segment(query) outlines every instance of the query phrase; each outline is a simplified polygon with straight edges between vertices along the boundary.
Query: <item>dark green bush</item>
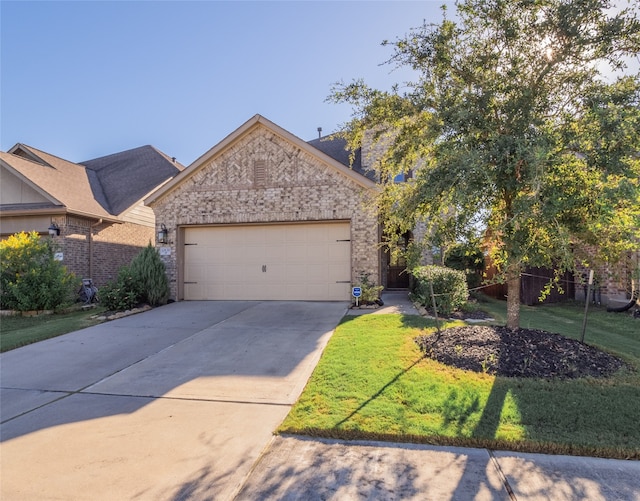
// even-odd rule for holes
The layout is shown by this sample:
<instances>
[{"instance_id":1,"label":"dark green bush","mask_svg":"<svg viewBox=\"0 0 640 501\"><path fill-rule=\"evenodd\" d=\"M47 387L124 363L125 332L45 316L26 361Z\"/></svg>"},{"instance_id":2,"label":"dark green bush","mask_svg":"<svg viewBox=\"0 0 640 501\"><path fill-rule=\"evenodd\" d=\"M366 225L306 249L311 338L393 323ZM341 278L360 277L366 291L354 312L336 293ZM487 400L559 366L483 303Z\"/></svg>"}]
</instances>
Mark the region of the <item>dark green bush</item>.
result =
<instances>
[{"instance_id":1,"label":"dark green bush","mask_svg":"<svg viewBox=\"0 0 640 501\"><path fill-rule=\"evenodd\" d=\"M141 294L139 285L132 273L129 266L123 266L119 271L116 279L101 287L99 293L100 301L108 310L121 311L131 309L138 305Z\"/></svg>"},{"instance_id":2,"label":"dark green bush","mask_svg":"<svg viewBox=\"0 0 640 501\"><path fill-rule=\"evenodd\" d=\"M124 266L119 270L117 279L100 288L100 299L103 305L110 310L119 311L130 309L141 303L146 303L152 306L166 304L169 296L169 284L164 265L156 249L149 244L134 258L129 266Z\"/></svg>"},{"instance_id":3,"label":"dark green bush","mask_svg":"<svg viewBox=\"0 0 640 501\"><path fill-rule=\"evenodd\" d=\"M67 305L73 302L74 296L75 276L67 270L65 266L54 258L55 248L50 239L41 239L37 232L26 233L22 232L11 236L0 243L0 308L5 309L13 309L21 311L38 310L53 310Z\"/></svg>"},{"instance_id":4,"label":"dark green bush","mask_svg":"<svg viewBox=\"0 0 640 501\"><path fill-rule=\"evenodd\" d=\"M482 250L477 243L472 242L468 243L457 243L448 249L444 263L446 267L458 270L465 272L468 288L474 288L479 286L482 282L482 276L485 266L485 258Z\"/></svg>"},{"instance_id":5,"label":"dark green bush","mask_svg":"<svg viewBox=\"0 0 640 501\"><path fill-rule=\"evenodd\" d=\"M169 284L164 263L162 261L156 249L150 243L146 248L141 251L134 259L131 264L131 273L135 279L139 282L139 288L141 295L140 300L152 306L166 304L169 296Z\"/></svg>"},{"instance_id":6,"label":"dark green bush","mask_svg":"<svg viewBox=\"0 0 640 501\"><path fill-rule=\"evenodd\" d=\"M466 303L468 296L468 289L465 274L464 272L441 266L430 265L428 266L421 266L413 269L412 273L414 277L414 285L413 292L414 298L427 308L432 308L432 301L429 284L433 283L433 290L436 300L436 307L440 315L447 316L459 309Z\"/></svg>"}]
</instances>

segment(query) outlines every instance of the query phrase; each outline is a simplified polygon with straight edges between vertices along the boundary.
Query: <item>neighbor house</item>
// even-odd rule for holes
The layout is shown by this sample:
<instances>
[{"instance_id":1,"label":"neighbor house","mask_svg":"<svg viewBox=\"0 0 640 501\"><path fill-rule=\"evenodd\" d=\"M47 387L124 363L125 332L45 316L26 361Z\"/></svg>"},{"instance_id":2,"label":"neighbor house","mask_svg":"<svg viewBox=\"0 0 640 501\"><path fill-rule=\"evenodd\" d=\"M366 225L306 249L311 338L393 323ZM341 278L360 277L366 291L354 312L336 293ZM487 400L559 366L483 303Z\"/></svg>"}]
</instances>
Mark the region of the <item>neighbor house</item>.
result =
<instances>
[{"instance_id":1,"label":"neighbor house","mask_svg":"<svg viewBox=\"0 0 640 501\"><path fill-rule=\"evenodd\" d=\"M184 166L151 146L145 146L79 163L75 163L23 144L17 144L7 152L0 152L0 237L5 238L13 233L35 231L44 236L52 234L57 246L57 257L79 278L92 278L98 287L115 277L119 268L130 261L148 242L155 243L155 217L152 210L143 204L144 197L183 170Z\"/></svg>"}]
</instances>

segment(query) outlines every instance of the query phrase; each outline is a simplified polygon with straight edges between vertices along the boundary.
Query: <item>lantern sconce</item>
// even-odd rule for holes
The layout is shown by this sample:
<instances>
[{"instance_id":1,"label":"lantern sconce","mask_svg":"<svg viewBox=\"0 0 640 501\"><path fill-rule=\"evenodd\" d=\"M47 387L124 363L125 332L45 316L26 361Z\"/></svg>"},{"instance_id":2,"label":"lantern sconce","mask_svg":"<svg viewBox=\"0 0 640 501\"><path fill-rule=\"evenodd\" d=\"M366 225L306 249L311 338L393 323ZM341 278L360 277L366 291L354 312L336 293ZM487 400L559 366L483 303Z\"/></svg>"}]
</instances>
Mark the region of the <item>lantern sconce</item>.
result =
<instances>
[{"instance_id":1,"label":"lantern sconce","mask_svg":"<svg viewBox=\"0 0 640 501\"><path fill-rule=\"evenodd\" d=\"M59 236L60 234L60 229L58 225L54 222L52 222L50 226L48 228L48 232L51 237Z\"/></svg>"},{"instance_id":2,"label":"lantern sconce","mask_svg":"<svg viewBox=\"0 0 640 501\"><path fill-rule=\"evenodd\" d=\"M158 243L162 244L166 244L169 243L168 240L168 231L164 223L161 224L161 229L158 231L157 238Z\"/></svg>"}]
</instances>

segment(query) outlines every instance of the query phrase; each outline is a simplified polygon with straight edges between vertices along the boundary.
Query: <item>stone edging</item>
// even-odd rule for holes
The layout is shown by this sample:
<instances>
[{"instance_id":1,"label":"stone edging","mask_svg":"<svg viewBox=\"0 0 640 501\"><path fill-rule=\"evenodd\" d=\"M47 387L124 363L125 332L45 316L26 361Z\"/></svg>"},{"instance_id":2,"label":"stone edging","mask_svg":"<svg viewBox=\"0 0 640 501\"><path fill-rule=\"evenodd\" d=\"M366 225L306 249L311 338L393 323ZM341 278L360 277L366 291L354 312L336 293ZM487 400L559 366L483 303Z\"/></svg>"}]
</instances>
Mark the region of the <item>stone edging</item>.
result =
<instances>
[{"instance_id":1,"label":"stone edging","mask_svg":"<svg viewBox=\"0 0 640 501\"><path fill-rule=\"evenodd\" d=\"M435 317L431 316L428 312L426 308L417 302L413 302L414 306L423 317L431 319L435 319ZM489 317L481 319L467 318L458 319L465 322L469 323L473 323L492 322L496 319ZM447 320L459 320L446 317L438 317Z\"/></svg>"},{"instance_id":2,"label":"stone edging","mask_svg":"<svg viewBox=\"0 0 640 501\"><path fill-rule=\"evenodd\" d=\"M147 311L153 308L148 305L144 305L144 306L137 308L132 309L119 312L114 312L109 314L97 315L90 317L103 321L108 321L117 319L121 318L146 311Z\"/></svg>"}]
</instances>

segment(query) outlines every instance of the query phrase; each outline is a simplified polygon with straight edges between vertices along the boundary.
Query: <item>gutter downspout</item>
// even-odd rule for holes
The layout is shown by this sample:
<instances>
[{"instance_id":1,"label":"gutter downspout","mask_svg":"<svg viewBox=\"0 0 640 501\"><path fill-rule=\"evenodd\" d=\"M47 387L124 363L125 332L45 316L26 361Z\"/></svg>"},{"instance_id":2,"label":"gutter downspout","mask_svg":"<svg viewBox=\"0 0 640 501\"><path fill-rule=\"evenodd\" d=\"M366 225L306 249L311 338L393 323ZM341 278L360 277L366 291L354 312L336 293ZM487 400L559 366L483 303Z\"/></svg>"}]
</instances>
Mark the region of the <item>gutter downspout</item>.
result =
<instances>
[{"instance_id":1,"label":"gutter downspout","mask_svg":"<svg viewBox=\"0 0 640 501\"><path fill-rule=\"evenodd\" d=\"M93 228L103 223L103 219L101 218L94 223L90 225L89 238L89 278L93 279L93 241Z\"/></svg>"}]
</instances>

